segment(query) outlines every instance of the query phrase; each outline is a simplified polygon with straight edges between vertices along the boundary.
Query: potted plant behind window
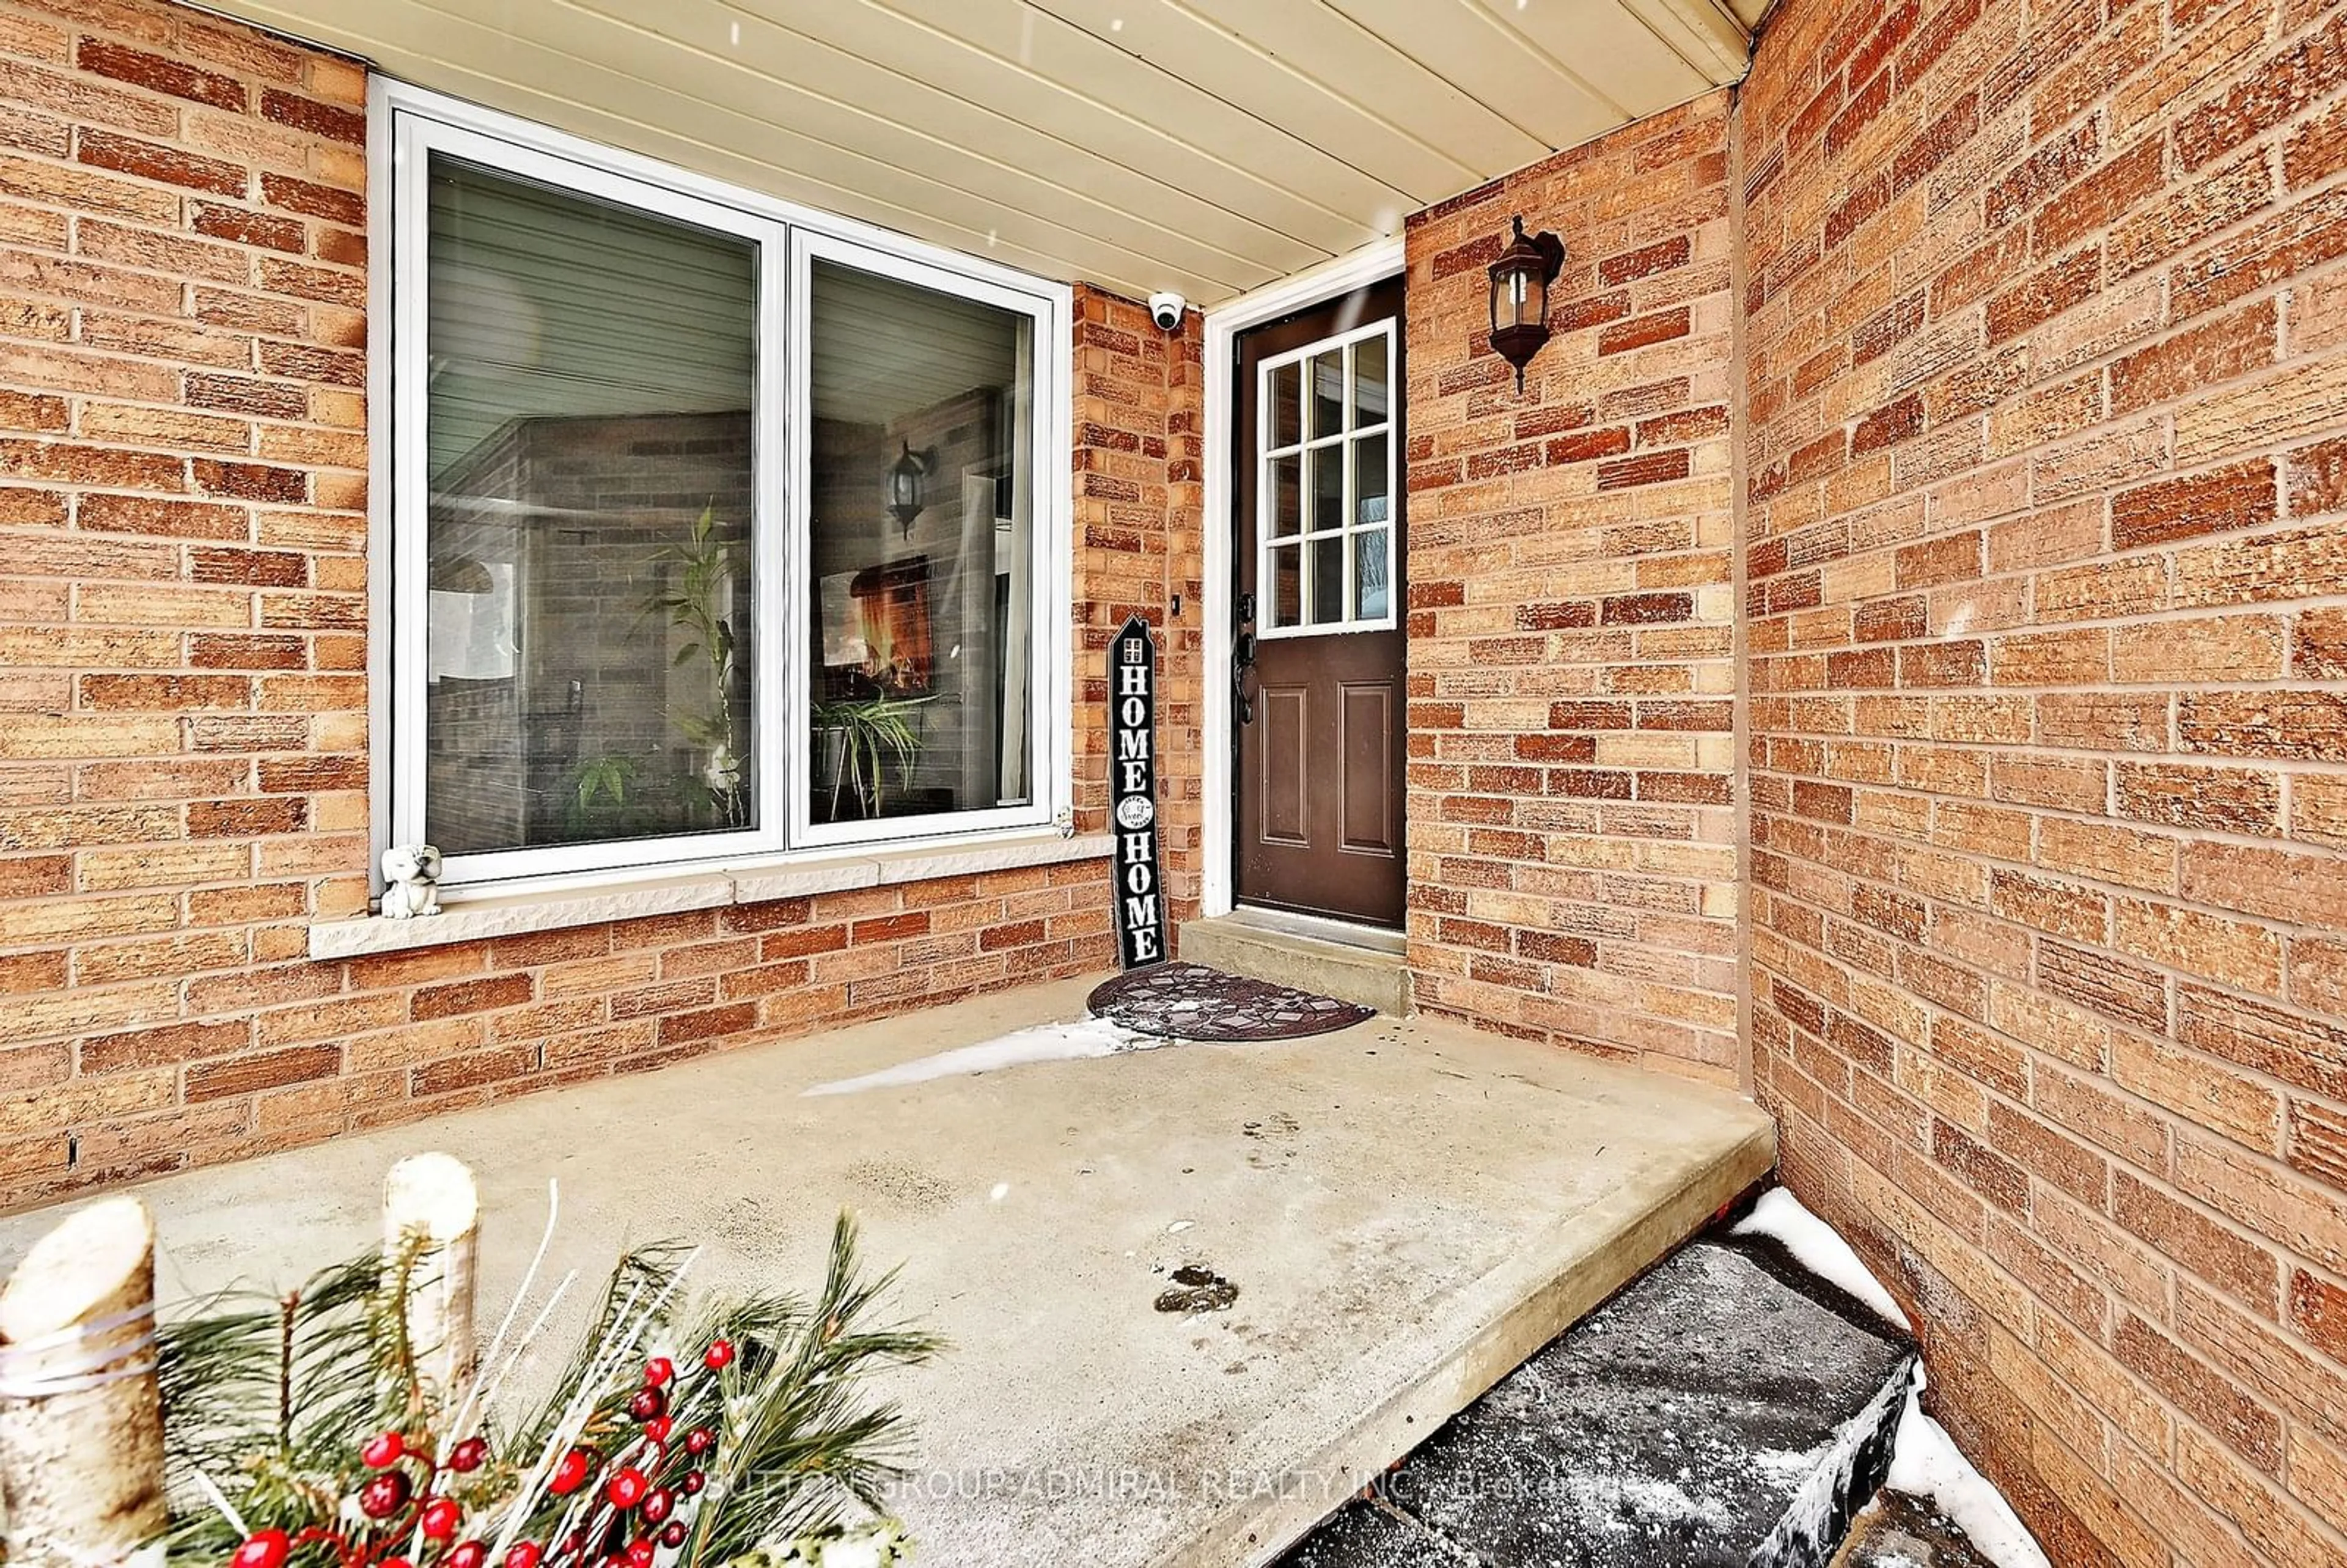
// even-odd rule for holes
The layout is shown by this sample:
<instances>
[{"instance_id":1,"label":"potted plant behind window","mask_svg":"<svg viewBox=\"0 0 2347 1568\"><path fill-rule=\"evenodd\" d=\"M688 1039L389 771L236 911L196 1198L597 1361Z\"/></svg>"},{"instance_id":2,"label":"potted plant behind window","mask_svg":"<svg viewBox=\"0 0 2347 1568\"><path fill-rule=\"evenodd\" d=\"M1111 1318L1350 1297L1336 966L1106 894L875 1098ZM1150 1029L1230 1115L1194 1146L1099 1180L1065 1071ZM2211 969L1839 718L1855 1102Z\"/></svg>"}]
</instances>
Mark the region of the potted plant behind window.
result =
<instances>
[{"instance_id":1,"label":"potted plant behind window","mask_svg":"<svg viewBox=\"0 0 2347 1568\"><path fill-rule=\"evenodd\" d=\"M841 820L843 785L863 818L876 818L884 814L887 797L887 763L895 760L900 787L908 787L923 743L917 720L934 696L897 696L881 692L867 696L851 696L815 702L812 716L815 731L832 736L835 746L830 794L832 821Z\"/></svg>"},{"instance_id":2,"label":"potted plant behind window","mask_svg":"<svg viewBox=\"0 0 2347 1568\"><path fill-rule=\"evenodd\" d=\"M699 751L700 765L683 784L704 792L718 825L733 829L748 825L749 807L741 724L733 700L737 683L737 641L732 621L720 607L730 603L733 585L740 574L735 543L719 534L711 503L695 519L685 540L663 546L653 556L655 565L673 569L669 581L644 602L643 616L663 615L669 626L686 639L671 658L671 670L699 662L709 677L711 701L706 712L671 711L671 723Z\"/></svg>"}]
</instances>

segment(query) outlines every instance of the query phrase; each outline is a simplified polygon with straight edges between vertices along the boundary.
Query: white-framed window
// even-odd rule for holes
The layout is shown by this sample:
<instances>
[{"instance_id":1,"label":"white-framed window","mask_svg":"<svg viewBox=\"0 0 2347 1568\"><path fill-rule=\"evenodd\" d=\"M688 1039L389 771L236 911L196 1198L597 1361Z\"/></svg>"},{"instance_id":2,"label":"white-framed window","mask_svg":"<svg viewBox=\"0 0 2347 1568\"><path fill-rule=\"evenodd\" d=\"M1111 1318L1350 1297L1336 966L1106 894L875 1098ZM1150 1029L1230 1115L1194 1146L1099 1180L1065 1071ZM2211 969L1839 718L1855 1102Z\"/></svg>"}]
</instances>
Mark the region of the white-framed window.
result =
<instances>
[{"instance_id":1,"label":"white-framed window","mask_svg":"<svg viewBox=\"0 0 2347 1568\"><path fill-rule=\"evenodd\" d=\"M1396 323L1388 319L1307 344L1259 364L1255 548L1261 609L1257 633L1264 638L1389 630L1398 623L1391 591L1391 514L1399 467L1391 422Z\"/></svg>"},{"instance_id":2,"label":"white-framed window","mask_svg":"<svg viewBox=\"0 0 2347 1568\"><path fill-rule=\"evenodd\" d=\"M1069 502L1067 473L1070 292L1062 286L772 200L417 89L388 84L379 92L377 129L388 141L388 478L379 600L391 629L383 730L388 841L436 843L456 886L780 857L1048 825L1068 795Z\"/></svg>"}]
</instances>

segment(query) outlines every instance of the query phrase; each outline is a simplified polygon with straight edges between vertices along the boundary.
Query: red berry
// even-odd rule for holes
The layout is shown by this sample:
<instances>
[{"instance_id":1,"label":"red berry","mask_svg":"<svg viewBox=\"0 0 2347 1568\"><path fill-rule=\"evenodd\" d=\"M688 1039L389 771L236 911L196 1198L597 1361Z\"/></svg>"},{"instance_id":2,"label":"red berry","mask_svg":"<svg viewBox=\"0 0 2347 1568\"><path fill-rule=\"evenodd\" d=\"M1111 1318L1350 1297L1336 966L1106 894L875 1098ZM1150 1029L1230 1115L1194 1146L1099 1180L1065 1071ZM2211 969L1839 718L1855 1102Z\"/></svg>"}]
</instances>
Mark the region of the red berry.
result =
<instances>
[{"instance_id":1,"label":"red berry","mask_svg":"<svg viewBox=\"0 0 2347 1568\"><path fill-rule=\"evenodd\" d=\"M656 1444L666 1444L673 1430L673 1417L663 1415L644 1423L644 1435Z\"/></svg>"},{"instance_id":2,"label":"red berry","mask_svg":"<svg viewBox=\"0 0 2347 1568\"><path fill-rule=\"evenodd\" d=\"M505 1568L537 1568L542 1556L542 1548L538 1542L526 1540L516 1542L507 1553L504 1560Z\"/></svg>"},{"instance_id":3,"label":"red berry","mask_svg":"<svg viewBox=\"0 0 2347 1568\"><path fill-rule=\"evenodd\" d=\"M688 1454L696 1457L702 1455L714 1446L716 1435L712 1430L705 1426L692 1428L687 1434L685 1444Z\"/></svg>"},{"instance_id":4,"label":"red berry","mask_svg":"<svg viewBox=\"0 0 2347 1568\"><path fill-rule=\"evenodd\" d=\"M406 1453L404 1435L395 1430L379 1434L367 1441L362 1448L361 1458L368 1468L379 1470L385 1469L397 1462Z\"/></svg>"},{"instance_id":5,"label":"red berry","mask_svg":"<svg viewBox=\"0 0 2347 1568\"><path fill-rule=\"evenodd\" d=\"M686 1496L697 1495L702 1489L705 1483L705 1478L702 1472L698 1471L689 1471L682 1477L681 1489Z\"/></svg>"},{"instance_id":6,"label":"red berry","mask_svg":"<svg viewBox=\"0 0 2347 1568\"><path fill-rule=\"evenodd\" d=\"M674 1493L666 1488L656 1488L645 1495L639 1511L640 1516L646 1525L658 1525L668 1518L673 1508Z\"/></svg>"},{"instance_id":7,"label":"red berry","mask_svg":"<svg viewBox=\"0 0 2347 1568\"><path fill-rule=\"evenodd\" d=\"M451 1551L446 1561L446 1568L481 1568L487 1558L487 1547L479 1540L471 1540L459 1544Z\"/></svg>"},{"instance_id":8,"label":"red berry","mask_svg":"<svg viewBox=\"0 0 2347 1568\"><path fill-rule=\"evenodd\" d=\"M723 1338L719 1338L712 1341L704 1352L703 1364L712 1370L720 1370L733 1363L735 1358L735 1348L731 1342Z\"/></svg>"},{"instance_id":9,"label":"red berry","mask_svg":"<svg viewBox=\"0 0 2347 1568\"><path fill-rule=\"evenodd\" d=\"M667 1398L659 1387L647 1385L635 1392L629 1400L627 1408L630 1416L640 1423L649 1421L661 1416L667 1409Z\"/></svg>"},{"instance_id":10,"label":"red berry","mask_svg":"<svg viewBox=\"0 0 2347 1568\"><path fill-rule=\"evenodd\" d=\"M645 1382L651 1387L661 1387L669 1383L674 1376L674 1363L667 1357L656 1357L648 1363L645 1371Z\"/></svg>"},{"instance_id":11,"label":"red berry","mask_svg":"<svg viewBox=\"0 0 2347 1568\"><path fill-rule=\"evenodd\" d=\"M446 1462L449 1469L460 1472L470 1472L477 1470L487 1459L488 1446L486 1439L477 1436L457 1443L450 1452Z\"/></svg>"},{"instance_id":12,"label":"red berry","mask_svg":"<svg viewBox=\"0 0 2347 1568\"><path fill-rule=\"evenodd\" d=\"M368 1518L380 1521L390 1517L405 1505L411 1494L412 1485L405 1472L388 1471L367 1481L360 1490L358 1499L361 1510Z\"/></svg>"},{"instance_id":13,"label":"red berry","mask_svg":"<svg viewBox=\"0 0 2347 1568\"><path fill-rule=\"evenodd\" d=\"M400 1556L395 1556L383 1560L377 1568L414 1568L409 1559Z\"/></svg>"},{"instance_id":14,"label":"red berry","mask_svg":"<svg viewBox=\"0 0 2347 1568\"><path fill-rule=\"evenodd\" d=\"M671 1549L681 1547L684 1542L689 1532L682 1521L671 1521L662 1530L659 1538L661 1544Z\"/></svg>"},{"instance_id":15,"label":"red berry","mask_svg":"<svg viewBox=\"0 0 2347 1568\"><path fill-rule=\"evenodd\" d=\"M577 1491L589 1481L594 1467L594 1456L585 1449L573 1448L565 1454L556 1466L548 1483L550 1491L559 1495L567 1495Z\"/></svg>"},{"instance_id":16,"label":"red berry","mask_svg":"<svg viewBox=\"0 0 2347 1568\"><path fill-rule=\"evenodd\" d=\"M231 1560L231 1568L281 1568L290 1555L290 1539L283 1530L267 1529L255 1533L238 1547Z\"/></svg>"},{"instance_id":17,"label":"red berry","mask_svg":"<svg viewBox=\"0 0 2347 1568\"><path fill-rule=\"evenodd\" d=\"M606 1496L612 1507L623 1511L631 1509L641 1502L650 1489L650 1483L642 1471L631 1466L625 1466L614 1472L606 1486Z\"/></svg>"},{"instance_id":18,"label":"red berry","mask_svg":"<svg viewBox=\"0 0 2347 1568\"><path fill-rule=\"evenodd\" d=\"M452 1498L437 1497L426 1503L421 1514L421 1529L426 1538L437 1541L446 1541L454 1538L461 1522L462 1507Z\"/></svg>"},{"instance_id":19,"label":"red berry","mask_svg":"<svg viewBox=\"0 0 2347 1568\"><path fill-rule=\"evenodd\" d=\"M654 1559L654 1547L651 1541L645 1539L639 1539L629 1545L626 1553L626 1560L631 1568L650 1568Z\"/></svg>"}]
</instances>

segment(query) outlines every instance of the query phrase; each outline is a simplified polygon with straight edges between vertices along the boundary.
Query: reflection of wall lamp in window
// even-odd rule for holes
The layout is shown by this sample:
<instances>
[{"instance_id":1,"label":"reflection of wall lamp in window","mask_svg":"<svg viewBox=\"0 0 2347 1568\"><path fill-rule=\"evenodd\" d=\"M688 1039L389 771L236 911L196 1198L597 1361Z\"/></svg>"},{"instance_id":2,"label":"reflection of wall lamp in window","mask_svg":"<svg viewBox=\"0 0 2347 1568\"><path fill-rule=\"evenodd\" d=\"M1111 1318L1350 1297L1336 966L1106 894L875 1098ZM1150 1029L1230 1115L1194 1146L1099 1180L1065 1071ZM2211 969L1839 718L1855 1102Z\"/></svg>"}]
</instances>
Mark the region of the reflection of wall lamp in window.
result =
<instances>
[{"instance_id":1,"label":"reflection of wall lamp in window","mask_svg":"<svg viewBox=\"0 0 2347 1568\"><path fill-rule=\"evenodd\" d=\"M936 447L928 447L917 454L904 441L901 455L887 470L888 509L897 521L908 539L916 520L926 507L926 482L936 463Z\"/></svg>"}]
</instances>

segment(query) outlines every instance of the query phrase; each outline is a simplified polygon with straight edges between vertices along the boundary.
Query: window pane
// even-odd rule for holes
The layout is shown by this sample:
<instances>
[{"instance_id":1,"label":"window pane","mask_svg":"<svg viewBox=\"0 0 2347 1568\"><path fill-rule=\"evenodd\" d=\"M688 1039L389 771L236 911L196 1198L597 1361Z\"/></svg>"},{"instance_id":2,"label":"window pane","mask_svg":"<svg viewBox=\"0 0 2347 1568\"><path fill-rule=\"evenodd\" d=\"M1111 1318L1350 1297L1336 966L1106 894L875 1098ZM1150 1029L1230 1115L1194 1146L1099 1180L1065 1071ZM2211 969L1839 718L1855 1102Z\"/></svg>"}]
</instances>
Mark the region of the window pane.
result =
<instances>
[{"instance_id":1,"label":"window pane","mask_svg":"<svg viewBox=\"0 0 2347 1568\"><path fill-rule=\"evenodd\" d=\"M1355 538L1355 574L1357 589L1357 618L1367 621L1384 618L1389 612L1388 532L1381 528L1358 533Z\"/></svg>"},{"instance_id":2,"label":"window pane","mask_svg":"<svg viewBox=\"0 0 2347 1568\"><path fill-rule=\"evenodd\" d=\"M1271 625L1279 629L1302 624L1301 546L1292 545L1274 548L1270 552L1272 582L1270 594Z\"/></svg>"},{"instance_id":3,"label":"window pane","mask_svg":"<svg viewBox=\"0 0 2347 1568\"><path fill-rule=\"evenodd\" d=\"M1385 423L1389 416L1389 340L1380 335L1363 339L1355 345L1354 427Z\"/></svg>"},{"instance_id":4,"label":"window pane","mask_svg":"<svg viewBox=\"0 0 2347 1568\"><path fill-rule=\"evenodd\" d=\"M1313 356L1311 361L1312 434L1315 437L1334 435L1343 428L1345 394L1342 349L1332 349Z\"/></svg>"},{"instance_id":5,"label":"window pane","mask_svg":"<svg viewBox=\"0 0 2347 1568\"><path fill-rule=\"evenodd\" d=\"M1273 459L1268 466L1271 488L1271 530L1275 537L1293 536L1303 528L1303 507L1301 493L1301 475L1302 454L1292 455Z\"/></svg>"},{"instance_id":6,"label":"window pane","mask_svg":"<svg viewBox=\"0 0 2347 1568\"><path fill-rule=\"evenodd\" d=\"M1031 800L1030 689L1049 672L1033 669L1032 322L1029 316L819 260L812 267L810 543L809 547L812 818L819 823L987 810Z\"/></svg>"},{"instance_id":7,"label":"window pane","mask_svg":"<svg viewBox=\"0 0 2347 1568\"><path fill-rule=\"evenodd\" d=\"M1311 552L1311 620L1316 624L1327 624L1346 620L1345 594L1344 537L1340 536L1308 541L1306 548Z\"/></svg>"},{"instance_id":8,"label":"window pane","mask_svg":"<svg viewBox=\"0 0 2347 1568\"><path fill-rule=\"evenodd\" d=\"M426 833L445 852L464 853L730 830L754 825L750 710L752 418L756 330L755 247L748 241L515 179L436 154L429 179Z\"/></svg>"},{"instance_id":9,"label":"window pane","mask_svg":"<svg viewBox=\"0 0 2347 1568\"><path fill-rule=\"evenodd\" d=\"M1271 446L1277 447L1294 446L1301 440L1301 391L1300 366L1295 363L1276 368L1270 374Z\"/></svg>"},{"instance_id":10,"label":"window pane","mask_svg":"<svg viewBox=\"0 0 2347 1568\"><path fill-rule=\"evenodd\" d=\"M1356 522L1360 525L1384 524L1389 518L1388 436L1381 434L1356 440L1353 444L1355 467Z\"/></svg>"},{"instance_id":11,"label":"window pane","mask_svg":"<svg viewBox=\"0 0 2347 1568\"><path fill-rule=\"evenodd\" d=\"M1312 497L1311 527L1314 531L1336 530L1344 527L1343 502L1345 445L1341 443L1310 451Z\"/></svg>"}]
</instances>

